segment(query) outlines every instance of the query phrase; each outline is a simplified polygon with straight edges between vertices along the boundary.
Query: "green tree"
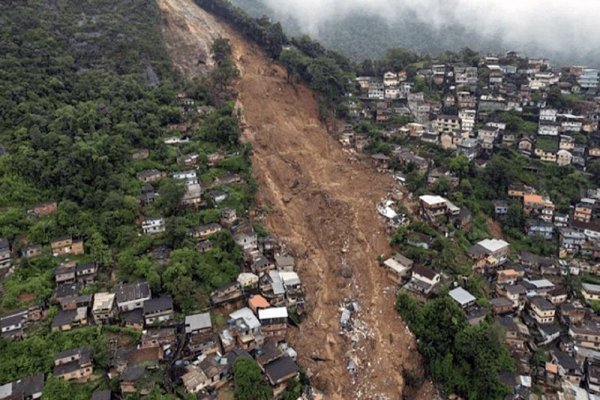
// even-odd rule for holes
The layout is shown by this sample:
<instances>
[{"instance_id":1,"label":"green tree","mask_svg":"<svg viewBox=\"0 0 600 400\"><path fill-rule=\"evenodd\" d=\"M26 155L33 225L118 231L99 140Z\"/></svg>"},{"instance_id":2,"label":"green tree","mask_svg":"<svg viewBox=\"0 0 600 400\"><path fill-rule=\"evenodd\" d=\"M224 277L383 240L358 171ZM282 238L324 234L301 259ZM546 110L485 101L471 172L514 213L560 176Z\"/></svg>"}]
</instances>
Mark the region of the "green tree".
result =
<instances>
[{"instance_id":1,"label":"green tree","mask_svg":"<svg viewBox=\"0 0 600 400\"><path fill-rule=\"evenodd\" d=\"M112 252L109 247L105 242L101 234L96 231L85 243L88 248L88 251L93 260L99 268L111 267L113 258Z\"/></svg>"},{"instance_id":2,"label":"green tree","mask_svg":"<svg viewBox=\"0 0 600 400\"><path fill-rule=\"evenodd\" d=\"M183 180L175 179L166 179L162 180L158 191L159 197L158 205L162 208L164 215L168 217L176 214L181 208L181 202L186 191L186 187Z\"/></svg>"},{"instance_id":3,"label":"green tree","mask_svg":"<svg viewBox=\"0 0 600 400\"><path fill-rule=\"evenodd\" d=\"M237 400L267 400L272 398L273 396L270 386L264 381L264 378L259 366L253 359L245 357L241 357L235 360L233 368L234 395Z\"/></svg>"}]
</instances>

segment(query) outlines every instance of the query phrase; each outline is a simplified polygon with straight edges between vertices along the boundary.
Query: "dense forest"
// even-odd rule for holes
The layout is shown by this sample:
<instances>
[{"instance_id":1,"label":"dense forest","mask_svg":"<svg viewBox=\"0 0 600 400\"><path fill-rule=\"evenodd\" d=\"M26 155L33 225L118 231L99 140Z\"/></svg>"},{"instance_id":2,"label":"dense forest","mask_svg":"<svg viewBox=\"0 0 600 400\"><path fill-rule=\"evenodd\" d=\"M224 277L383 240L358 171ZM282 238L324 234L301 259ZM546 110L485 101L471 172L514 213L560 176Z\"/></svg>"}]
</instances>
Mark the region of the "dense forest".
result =
<instances>
[{"instance_id":1,"label":"dense forest","mask_svg":"<svg viewBox=\"0 0 600 400\"><path fill-rule=\"evenodd\" d=\"M169 177L171 172L190 169L177 161L183 154L199 154L198 176L202 184L227 192L227 200L220 205L235 208L241 217L247 213L257 187L250 173L249 147L240 143L239 118L225 91L238 72L229 59L228 43L214 43L213 54L219 68L201 84L185 82L175 73L161 41L160 12L155 2L122 0L65 0L57 1L31 0L0 3L0 142L3 151L0 160L0 237L7 237L14 255L27 245L46 245L40 257L18 260L15 271L3 280L0 295L2 314L27 305L50 302L48 321L20 341L0 340L0 384L40 371L51 372L54 353L87 344L92 347L94 360L100 374L107 365L107 336L134 334L120 328L81 328L71 332L51 332L49 325L58 309L51 299L55 284L53 275L59 260L51 255L47 244L51 239L67 235L84 241L86 255L71 258L78 263L94 261L101 269L94 285L85 289L86 294L111 289L115 282L147 279L154 293L170 293L179 312L206 309L210 291L238 277L241 253L228 230L213 237L214 250L203 253L194 250L195 240L186 235L191 227L219 221L221 212L210 203L201 211L179 207L185 188L180 181ZM95 385L74 385L50 378L43 396L48 399L88 399ZM140 207L138 198L148 186L136 177L139 172L153 169L166 173L151 189L158 194L155 203ZM140 218L159 215L165 217L166 232L158 237L140 236ZM174 134L168 126L185 126L189 140L177 146L165 144L164 137ZM40 202L58 202L58 210L50 216L37 216L27 211ZM238 173L244 182L223 187L213 184L215 178L228 173ZM206 155L218 151L229 156L217 167L207 168ZM177 97L187 96L202 113L182 107ZM172 249L167 264L159 256L164 249ZM149 398L166 399L158 386ZM133 157L141 151L148 157Z\"/></svg>"}]
</instances>

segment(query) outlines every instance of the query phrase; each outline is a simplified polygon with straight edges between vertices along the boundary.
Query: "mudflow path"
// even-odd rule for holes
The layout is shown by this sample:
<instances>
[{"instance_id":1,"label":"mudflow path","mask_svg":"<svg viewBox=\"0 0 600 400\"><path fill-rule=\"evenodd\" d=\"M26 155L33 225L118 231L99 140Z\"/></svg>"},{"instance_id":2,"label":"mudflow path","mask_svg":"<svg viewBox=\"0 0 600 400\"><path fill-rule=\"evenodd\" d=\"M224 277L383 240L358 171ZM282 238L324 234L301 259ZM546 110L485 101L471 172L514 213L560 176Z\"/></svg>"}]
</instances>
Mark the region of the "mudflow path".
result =
<instances>
[{"instance_id":1,"label":"mudflow path","mask_svg":"<svg viewBox=\"0 0 600 400\"><path fill-rule=\"evenodd\" d=\"M389 176L380 174L359 162L344 150L319 121L315 96L303 85L292 86L287 83L285 71L265 57L260 50L189 0L158 0L165 19L163 33L173 62L190 78L206 73L205 65L198 63L198 49L206 53L207 41L220 36L230 39L236 63L242 75L236 85L239 106L244 109L244 140L252 142L254 150L253 170L260 187L257 200L260 207L267 211L265 223L269 231L286 243L298 260L298 270L307 294L308 316L298 329L291 332L289 340L298 353L298 361L306 370L317 387L325 390L328 399L401 399L404 386L401 370L409 368L419 375L422 371L414 338L394 311L395 290L376 260L379 254L389 255L390 249L382 221L375 211L375 203L386 195L393 182ZM355 331L340 335L340 307L350 301L357 301L362 310L355 314ZM433 399L431 382L426 382L418 393L410 393L414 399ZM357 365L357 373L354 377L347 369L349 359Z\"/></svg>"}]
</instances>

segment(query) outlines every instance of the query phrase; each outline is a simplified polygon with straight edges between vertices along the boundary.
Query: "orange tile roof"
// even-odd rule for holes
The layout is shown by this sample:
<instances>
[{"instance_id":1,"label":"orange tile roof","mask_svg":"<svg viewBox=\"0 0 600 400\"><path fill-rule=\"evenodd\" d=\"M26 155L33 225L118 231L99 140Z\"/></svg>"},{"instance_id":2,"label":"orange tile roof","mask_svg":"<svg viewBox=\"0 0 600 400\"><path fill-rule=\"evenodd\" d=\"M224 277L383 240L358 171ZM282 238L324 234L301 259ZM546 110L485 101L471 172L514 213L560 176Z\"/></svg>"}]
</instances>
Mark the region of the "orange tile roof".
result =
<instances>
[{"instance_id":1,"label":"orange tile roof","mask_svg":"<svg viewBox=\"0 0 600 400\"><path fill-rule=\"evenodd\" d=\"M542 197L542 196L535 194L526 194L524 197L524 202L533 203L545 204L545 200Z\"/></svg>"},{"instance_id":2,"label":"orange tile roof","mask_svg":"<svg viewBox=\"0 0 600 400\"><path fill-rule=\"evenodd\" d=\"M558 372L558 366L555 364L548 362L546 362L546 371L551 372L549 373L557 374Z\"/></svg>"},{"instance_id":3,"label":"orange tile roof","mask_svg":"<svg viewBox=\"0 0 600 400\"><path fill-rule=\"evenodd\" d=\"M269 308L270 304L263 296L259 295L255 295L248 300L249 307L254 310L256 310L259 308Z\"/></svg>"}]
</instances>

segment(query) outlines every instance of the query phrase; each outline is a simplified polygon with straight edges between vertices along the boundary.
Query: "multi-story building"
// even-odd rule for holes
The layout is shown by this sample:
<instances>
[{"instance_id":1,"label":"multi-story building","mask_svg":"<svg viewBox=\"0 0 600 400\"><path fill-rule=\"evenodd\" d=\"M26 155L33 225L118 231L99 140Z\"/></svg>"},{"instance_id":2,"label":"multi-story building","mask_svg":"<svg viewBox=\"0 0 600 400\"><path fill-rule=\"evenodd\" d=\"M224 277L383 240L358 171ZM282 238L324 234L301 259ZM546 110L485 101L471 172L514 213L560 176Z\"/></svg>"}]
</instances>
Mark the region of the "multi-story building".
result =
<instances>
[{"instance_id":1,"label":"multi-story building","mask_svg":"<svg viewBox=\"0 0 600 400\"><path fill-rule=\"evenodd\" d=\"M115 318L116 314L115 299L116 295L112 293L105 292L95 293L92 309L92 314L94 321L98 324L108 324Z\"/></svg>"},{"instance_id":2,"label":"multi-story building","mask_svg":"<svg viewBox=\"0 0 600 400\"><path fill-rule=\"evenodd\" d=\"M547 222L552 222L553 217L555 209L555 205L548 199L536 194L527 194L523 196L523 210L526 214L539 216L539 218Z\"/></svg>"},{"instance_id":3,"label":"multi-story building","mask_svg":"<svg viewBox=\"0 0 600 400\"><path fill-rule=\"evenodd\" d=\"M12 262L11 257L10 246L8 240L5 238L1 238L0 241L0 270L4 270L8 269L12 267Z\"/></svg>"},{"instance_id":4,"label":"multi-story building","mask_svg":"<svg viewBox=\"0 0 600 400\"><path fill-rule=\"evenodd\" d=\"M554 305L544 298L542 297L534 297L529 300L530 311L530 315L540 324L550 324L554 322L555 314L556 310Z\"/></svg>"},{"instance_id":5,"label":"multi-story building","mask_svg":"<svg viewBox=\"0 0 600 400\"><path fill-rule=\"evenodd\" d=\"M573 218L576 221L587 223L589 223L590 222L592 218L593 206L589 204L585 203L578 203L575 207Z\"/></svg>"},{"instance_id":6,"label":"multi-story building","mask_svg":"<svg viewBox=\"0 0 600 400\"><path fill-rule=\"evenodd\" d=\"M476 114L476 109L461 109L458 113L458 117L461 122L461 128L463 132L472 132L475 126Z\"/></svg>"},{"instance_id":7,"label":"multi-story building","mask_svg":"<svg viewBox=\"0 0 600 400\"><path fill-rule=\"evenodd\" d=\"M73 240L71 236L66 236L51 240L50 244L53 256L70 255L68 254L76 255L80 255L84 254L84 245L83 240Z\"/></svg>"},{"instance_id":8,"label":"multi-story building","mask_svg":"<svg viewBox=\"0 0 600 400\"><path fill-rule=\"evenodd\" d=\"M600 71L597 69L583 69L578 79L578 82L582 89L598 89L598 84Z\"/></svg>"},{"instance_id":9,"label":"multi-story building","mask_svg":"<svg viewBox=\"0 0 600 400\"><path fill-rule=\"evenodd\" d=\"M142 223L142 230L144 234L154 234L166 231L164 218L160 217L146 217Z\"/></svg>"},{"instance_id":10,"label":"multi-story building","mask_svg":"<svg viewBox=\"0 0 600 400\"><path fill-rule=\"evenodd\" d=\"M151 298L151 293L150 288L147 282L138 282L140 283L124 284L120 284L115 290L117 305L121 312L125 312L143 308L145 302Z\"/></svg>"}]
</instances>

